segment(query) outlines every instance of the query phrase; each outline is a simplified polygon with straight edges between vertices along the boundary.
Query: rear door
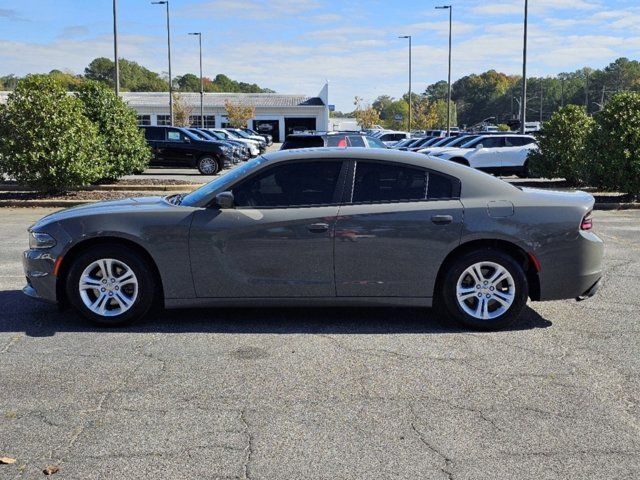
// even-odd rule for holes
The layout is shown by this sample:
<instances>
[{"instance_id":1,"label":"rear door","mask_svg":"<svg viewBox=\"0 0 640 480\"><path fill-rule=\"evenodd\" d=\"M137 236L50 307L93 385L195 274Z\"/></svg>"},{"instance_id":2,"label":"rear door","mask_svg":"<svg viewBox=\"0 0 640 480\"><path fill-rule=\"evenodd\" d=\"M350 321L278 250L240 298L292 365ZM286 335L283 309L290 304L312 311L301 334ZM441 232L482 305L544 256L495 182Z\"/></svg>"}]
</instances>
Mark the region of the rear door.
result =
<instances>
[{"instance_id":1,"label":"rear door","mask_svg":"<svg viewBox=\"0 0 640 480\"><path fill-rule=\"evenodd\" d=\"M335 232L335 271L337 295L345 297L428 297L432 295L437 272L448 252L459 244L463 219L463 207L459 199L460 185L459 180L426 169L393 162L360 160L353 162L347 186L353 185L339 211Z\"/></svg>"},{"instance_id":2,"label":"rear door","mask_svg":"<svg viewBox=\"0 0 640 480\"><path fill-rule=\"evenodd\" d=\"M525 163L530 150L535 147L535 141L528 137L519 136L505 137L505 144L504 153L502 157L502 167L509 169L520 167L523 167Z\"/></svg>"}]
</instances>

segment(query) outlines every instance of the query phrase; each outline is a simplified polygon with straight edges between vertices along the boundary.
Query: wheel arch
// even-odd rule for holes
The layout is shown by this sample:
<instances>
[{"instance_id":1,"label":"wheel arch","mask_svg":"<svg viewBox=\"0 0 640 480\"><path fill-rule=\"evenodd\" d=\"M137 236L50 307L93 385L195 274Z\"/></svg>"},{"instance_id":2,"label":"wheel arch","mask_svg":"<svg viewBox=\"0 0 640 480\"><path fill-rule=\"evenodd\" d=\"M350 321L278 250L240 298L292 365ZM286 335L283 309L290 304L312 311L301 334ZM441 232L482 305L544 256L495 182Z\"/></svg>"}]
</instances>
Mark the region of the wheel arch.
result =
<instances>
[{"instance_id":1,"label":"wheel arch","mask_svg":"<svg viewBox=\"0 0 640 480\"><path fill-rule=\"evenodd\" d=\"M435 301L439 293L442 289L442 283L448 267L453 261L457 257L472 251L492 248L508 254L522 266L529 285L529 296L532 300L536 301L540 299L540 281L538 271L536 266L528 253L519 246L506 240L498 239L476 239L461 244L455 248L446 256L439 269L436 278L433 297Z\"/></svg>"},{"instance_id":2,"label":"wheel arch","mask_svg":"<svg viewBox=\"0 0 640 480\"><path fill-rule=\"evenodd\" d=\"M83 252L92 247L107 245L124 246L139 254L149 266L157 280L158 297L164 304L164 290L161 275L156 262L147 250L137 242L126 238L114 236L103 236L99 237L93 237L85 239L73 245L64 255L58 270L56 282L56 294L59 304L64 307L68 305L68 300L66 297L65 283L71 266L76 258Z\"/></svg>"}]
</instances>

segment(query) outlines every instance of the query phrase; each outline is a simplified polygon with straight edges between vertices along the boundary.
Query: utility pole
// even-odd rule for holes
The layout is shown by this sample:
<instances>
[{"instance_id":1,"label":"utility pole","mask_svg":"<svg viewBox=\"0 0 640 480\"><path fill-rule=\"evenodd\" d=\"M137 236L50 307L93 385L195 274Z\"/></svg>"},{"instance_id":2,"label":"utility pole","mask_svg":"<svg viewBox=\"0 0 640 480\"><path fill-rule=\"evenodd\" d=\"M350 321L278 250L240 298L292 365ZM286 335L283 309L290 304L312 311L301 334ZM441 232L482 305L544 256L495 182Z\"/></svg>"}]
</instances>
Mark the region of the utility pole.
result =
<instances>
[{"instance_id":1,"label":"utility pole","mask_svg":"<svg viewBox=\"0 0 640 480\"><path fill-rule=\"evenodd\" d=\"M114 80L115 84L115 90L116 96L119 96L120 90L120 76L119 65L118 42L118 38L117 15L117 0L113 0L113 20L114 42L114 54L115 72L115 76Z\"/></svg>"},{"instance_id":2,"label":"utility pole","mask_svg":"<svg viewBox=\"0 0 640 480\"><path fill-rule=\"evenodd\" d=\"M408 108L408 132L411 133L412 107L412 87L411 83L412 77L412 35L406 36L401 36L397 38L409 39L409 87Z\"/></svg>"},{"instance_id":3,"label":"utility pole","mask_svg":"<svg viewBox=\"0 0 640 480\"><path fill-rule=\"evenodd\" d=\"M543 78L541 78L540 81L540 113L539 120L541 124L543 120L543 104L544 100L543 91Z\"/></svg>"},{"instance_id":4,"label":"utility pole","mask_svg":"<svg viewBox=\"0 0 640 480\"><path fill-rule=\"evenodd\" d=\"M526 130L525 128L527 103L527 78L526 74L527 52L527 38L528 16L528 0L525 0L524 11L524 30L523 53L523 63L522 86L521 116L520 132L524 134Z\"/></svg>"},{"instance_id":5,"label":"utility pole","mask_svg":"<svg viewBox=\"0 0 640 480\"><path fill-rule=\"evenodd\" d=\"M203 70L202 65L202 32L194 32L188 34L191 35L198 36L199 42L199 51L200 73L200 122L201 128L204 128L204 108L203 104L204 98Z\"/></svg>"},{"instance_id":6,"label":"utility pole","mask_svg":"<svg viewBox=\"0 0 640 480\"><path fill-rule=\"evenodd\" d=\"M450 136L451 128L451 75L452 53L452 5L448 5L444 6L438 6L434 8L439 9L449 9L449 40L448 63L448 85L447 108L447 136Z\"/></svg>"}]
</instances>

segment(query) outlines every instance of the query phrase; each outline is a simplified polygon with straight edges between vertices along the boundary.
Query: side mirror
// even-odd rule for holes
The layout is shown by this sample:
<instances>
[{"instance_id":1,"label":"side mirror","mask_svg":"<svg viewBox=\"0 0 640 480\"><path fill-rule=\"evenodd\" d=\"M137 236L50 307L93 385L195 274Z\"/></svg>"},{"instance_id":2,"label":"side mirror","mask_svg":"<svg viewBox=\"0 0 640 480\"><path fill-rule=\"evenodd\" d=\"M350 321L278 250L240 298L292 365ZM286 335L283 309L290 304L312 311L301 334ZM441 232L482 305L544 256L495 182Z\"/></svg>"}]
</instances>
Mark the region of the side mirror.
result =
<instances>
[{"instance_id":1,"label":"side mirror","mask_svg":"<svg viewBox=\"0 0 640 480\"><path fill-rule=\"evenodd\" d=\"M216 195L215 200L216 205L221 209L230 209L234 208L235 204L234 197L233 193L229 191L225 191L220 193Z\"/></svg>"},{"instance_id":2,"label":"side mirror","mask_svg":"<svg viewBox=\"0 0 640 480\"><path fill-rule=\"evenodd\" d=\"M479 150L483 148L483 144L480 143L476 145L475 148L477 150Z\"/></svg>"},{"instance_id":3,"label":"side mirror","mask_svg":"<svg viewBox=\"0 0 640 480\"><path fill-rule=\"evenodd\" d=\"M183 139L184 142L187 143L191 143L191 139L190 138L185 136Z\"/></svg>"}]
</instances>

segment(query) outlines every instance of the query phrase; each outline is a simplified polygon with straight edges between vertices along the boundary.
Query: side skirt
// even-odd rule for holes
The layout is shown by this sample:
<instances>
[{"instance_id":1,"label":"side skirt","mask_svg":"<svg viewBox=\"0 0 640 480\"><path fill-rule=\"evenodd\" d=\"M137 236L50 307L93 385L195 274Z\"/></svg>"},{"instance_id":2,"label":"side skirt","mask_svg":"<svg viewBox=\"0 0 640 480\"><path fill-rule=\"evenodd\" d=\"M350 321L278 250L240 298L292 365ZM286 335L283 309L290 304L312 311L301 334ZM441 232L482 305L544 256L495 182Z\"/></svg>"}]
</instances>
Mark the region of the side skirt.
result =
<instances>
[{"instance_id":1,"label":"side skirt","mask_svg":"<svg viewBox=\"0 0 640 480\"><path fill-rule=\"evenodd\" d=\"M334 307L361 306L366 307L381 306L426 307L432 307L432 298L428 297L305 297L293 298L289 297L275 298L247 298L238 297L234 298L203 298L181 299L165 299L165 308L169 309L184 308L229 307L294 307L298 306L317 307Z\"/></svg>"}]
</instances>

